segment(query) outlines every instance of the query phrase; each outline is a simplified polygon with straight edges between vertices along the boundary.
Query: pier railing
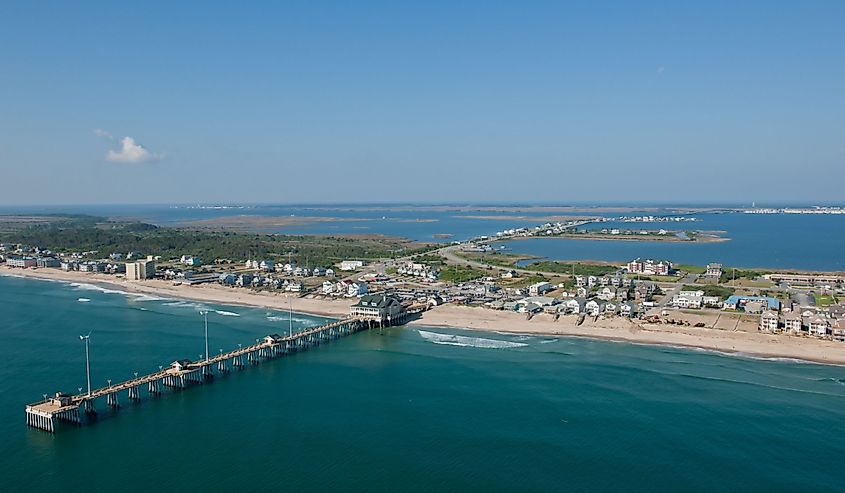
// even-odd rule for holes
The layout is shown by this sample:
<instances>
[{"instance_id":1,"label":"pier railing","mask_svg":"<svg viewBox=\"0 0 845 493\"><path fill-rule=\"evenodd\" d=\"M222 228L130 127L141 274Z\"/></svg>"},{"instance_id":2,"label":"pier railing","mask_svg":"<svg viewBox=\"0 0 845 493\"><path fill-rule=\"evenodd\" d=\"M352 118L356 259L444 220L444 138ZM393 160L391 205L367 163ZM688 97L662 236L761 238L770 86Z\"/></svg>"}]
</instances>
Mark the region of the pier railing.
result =
<instances>
[{"instance_id":1,"label":"pier railing","mask_svg":"<svg viewBox=\"0 0 845 493\"><path fill-rule=\"evenodd\" d=\"M82 423L81 409L86 415L96 415L96 401L105 396L107 407L119 408L119 394L126 391L129 401L140 401L140 389L146 387L148 395L161 395L163 386L182 389L192 384L197 384L212 380L215 371L220 375L227 373L233 368L239 368L294 352L302 351L320 343L348 335L371 326L367 321L356 319L346 319L311 328L286 336L275 334L266 336L257 343L197 361L185 359L176 361L156 372L135 377L131 379L76 395L67 395L60 392L51 397L26 406L26 421L29 426L54 433L61 421L78 425Z\"/></svg>"}]
</instances>

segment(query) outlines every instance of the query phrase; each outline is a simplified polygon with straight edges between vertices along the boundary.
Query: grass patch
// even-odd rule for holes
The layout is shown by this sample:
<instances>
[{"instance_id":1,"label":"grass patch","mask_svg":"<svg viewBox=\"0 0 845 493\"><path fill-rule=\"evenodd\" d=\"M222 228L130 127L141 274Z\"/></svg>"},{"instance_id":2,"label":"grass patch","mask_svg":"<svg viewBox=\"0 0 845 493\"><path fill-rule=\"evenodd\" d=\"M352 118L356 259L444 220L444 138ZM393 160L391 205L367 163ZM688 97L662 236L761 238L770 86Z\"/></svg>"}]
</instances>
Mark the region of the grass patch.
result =
<instances>
[{"instance_id":1,"label":"grass patch","mask_svg":"<svg viewBox=\"0 0 845 493\"><path fill-rule=\"evenodd\" d=\"M702 274L706 273L706 267L699 266L693 265L679 264L674 266L675 270L682 271L692 274Z\"/></svg>"},{"instance_id":2,"label":"grass patch","mask_svg":"<svg viewBox=\"0 0 845 493\"><path fill-rule=\"evenodd\" d=\"M821 307L825 307L837 304L837 299L835 296L827 294L828 295L822 295L816 294L814 296L816 305Z\"/></svg>"},{"instance_id":3,"label":"grass patch","mask_svg":"<svg viewBox=\"0 0 845 493\"><path fill-rule=\"evenodd\" d=\"M468 266L452 265L446 265L440 271L440 280L451 283L460 283L475 280L490 275L487 271L474 268Z\"/></svg>"},{"instance_id":4,"label":"grass patch","mask_svg":"<svg viewBox=\"0 0 845 493\"><path fill-rule=\"evenodd\" d=\"M682 289L690 291L703 291L705 296L717 296L723 299L735 294L735 290L732 288L724 286L712 285L685 285Z\"/></svg>"},{"instance_id":5,"label":"grass patch","mask_svg":"<svg viewBox=\"0 0 845 493\"><path fill-rule=\"evenodd\" d=\"M563 274L569 274L591 276L602 276L615 273L619 268L612 265L601 265L578 263L568 263L553 261L536 261L525 265L522 269L544 272L549 272Z\"/></svg>"}]
</instances>

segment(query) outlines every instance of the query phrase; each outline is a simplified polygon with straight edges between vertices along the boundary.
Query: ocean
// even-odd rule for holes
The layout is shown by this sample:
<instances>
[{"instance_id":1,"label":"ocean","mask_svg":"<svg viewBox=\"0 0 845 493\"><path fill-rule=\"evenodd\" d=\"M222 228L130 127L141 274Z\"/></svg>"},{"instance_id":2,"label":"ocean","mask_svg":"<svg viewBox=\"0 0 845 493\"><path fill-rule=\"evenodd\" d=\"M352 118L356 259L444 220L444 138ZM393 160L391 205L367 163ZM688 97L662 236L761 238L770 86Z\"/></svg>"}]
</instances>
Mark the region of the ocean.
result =
<instances>
[{"instance_id":1,"label":"ocean","mask_svg":"<svg viewBox=\"0 0 845 493\"><path fill-rule=\"evenodd\" d=\"M85 384L84 347L77 336L91 332L92 379L95 386L157 368L181 357L196 358L204 348L201 308L210 308L209 328L212 352L246 344L266 334L288 330L287 314L264 309L217 305L128 294L89 285L0 277L2 343L0 352L0 474L4 491L30 491L38 487L73 491L278 491L589 491L841 491L845 476L840 464L845 449L845 368L725 355L710 352L582 339L405 327L359 333L303 352L239 371L204 385L150 399L143 390L140 404L123 401L118 412L109 412L101 402L98 423L50 434L25 427L24 405L57 390L73 391ZM321 323L326 319L295 314L295 330Z\"/></svg>"}]
</instances>

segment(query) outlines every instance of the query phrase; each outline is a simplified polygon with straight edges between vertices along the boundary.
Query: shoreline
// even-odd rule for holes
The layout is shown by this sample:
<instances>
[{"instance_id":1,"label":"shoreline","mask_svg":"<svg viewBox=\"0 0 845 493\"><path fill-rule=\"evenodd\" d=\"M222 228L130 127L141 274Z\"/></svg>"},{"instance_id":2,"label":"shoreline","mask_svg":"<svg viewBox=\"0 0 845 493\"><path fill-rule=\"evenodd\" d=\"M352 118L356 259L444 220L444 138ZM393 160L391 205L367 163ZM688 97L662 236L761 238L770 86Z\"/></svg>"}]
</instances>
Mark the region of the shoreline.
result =
<instances>
[{"instance_id":1,"label":"shoreline","mask_svg":"<svg viewBox=\"0 0 845 493\"><path fill-rule=\"evenodd\" d=\"M732 240L726 237L718 237L706 236L701 238L691 239L682 239L674 236L656 237L645 235L647 237L618 235L593 235L580 233L566 235L566 234L543 236L529 236L525 237L521 236L494 240L494 242L500 242L515 240L525 240L542 238L547 239L570 240L622 241L631 242L657 242L680 243L690 243L694 244L703 243L720 243Z\"/></svg>"},{"instance_id":2,"label":"shoreline","mask_svg":"<svg viewBox=\"0 0 845 493\"><path fill-rule=\"evenodd\" d=\"M756 322L738 321L736 326L743 325L744 330L685 327L663 324L645 324L619 317L596 320L588 319L579 326L574 315L563 316L556 322L550 315L540 314L527 321L524 314L497 311L490 309L446 304L423 313L422 317L406 324L411 327L431 327L507 334L576 337L625 343L675 347L770 359L786 359L825 364L845 366L845 344L805 337L763 334L756 331ZM182 285L174 286L169 281L153 280L141 282L129 282L110 275L60 271L55 269L14 269L4 266L0 270L0 274L27 278L91 284L132 293L229 305L266 308L281 311L288 311L288 297L277 293L262 293L210 284L195 286ZM335 300L293 297L292 304L293 312L320 317L339 318L347 316L352 299Z\"/></svg>"}]
</instances>

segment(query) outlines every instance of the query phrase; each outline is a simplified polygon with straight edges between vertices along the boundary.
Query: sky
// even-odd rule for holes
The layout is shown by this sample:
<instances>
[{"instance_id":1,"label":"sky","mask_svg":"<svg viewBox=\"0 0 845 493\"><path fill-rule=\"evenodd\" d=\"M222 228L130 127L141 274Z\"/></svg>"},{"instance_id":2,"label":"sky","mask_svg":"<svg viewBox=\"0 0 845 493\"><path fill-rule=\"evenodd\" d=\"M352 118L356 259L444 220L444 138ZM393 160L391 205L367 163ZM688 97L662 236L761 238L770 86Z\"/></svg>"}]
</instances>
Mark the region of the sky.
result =
<instances>
[{"instance_id":1,"label":"sky","mask_svg":"<svg viewBox=\"0 0 845 493\"><path fill-rule=\"evenodd\" d=\"M573 202L845 203L845 1L562 2L519 1L251 2L0 2L0 205L77 204L447 202Z\"/></svg>"}]
</instances>

